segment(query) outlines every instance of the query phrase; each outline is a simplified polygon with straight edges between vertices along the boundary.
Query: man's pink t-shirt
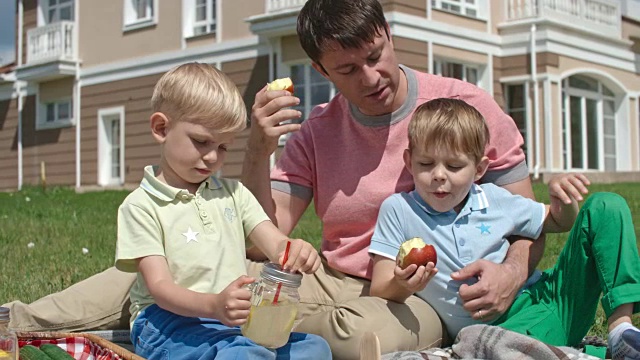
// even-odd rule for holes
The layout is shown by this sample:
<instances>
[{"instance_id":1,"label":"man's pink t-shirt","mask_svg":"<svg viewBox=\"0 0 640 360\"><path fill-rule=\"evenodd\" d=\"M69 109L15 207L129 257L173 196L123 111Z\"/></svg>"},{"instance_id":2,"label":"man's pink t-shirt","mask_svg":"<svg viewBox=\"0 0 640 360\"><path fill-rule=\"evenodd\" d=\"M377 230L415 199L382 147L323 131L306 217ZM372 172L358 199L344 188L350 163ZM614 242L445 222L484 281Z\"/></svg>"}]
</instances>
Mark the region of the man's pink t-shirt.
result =
<instances>
[{"instance_id":1,"label":"man's pink t-shirt","mask_svg":"<svg viewBox=\"0 0 640 360\"><path fill-rule=\"evenodd\" d=\"M367 279L371 278L372 262L368 249L381 203L393 193L412 190L414 186L412 178L404 166L403 151L408 147L407 128L411 116L418 105L435 98L458 98L476 107L486 119L490 132L490 143L485 151L490 160L489 170L482 181L504 185L525 179L528 173L522 148L523 140L515 124L486 92L469 83L453 79L422 73L400 66L407 76L408 90L407 100L400 108L391 114L373 117L364 115L339 94L327 104L316 107L297 133L293 134L287 142L282 155L271 173L272 188L277 191L283 191L305 198L313 197L316 212L323 224L322 253L331 267L342 272Z\"/></svg>"}]
</instances>

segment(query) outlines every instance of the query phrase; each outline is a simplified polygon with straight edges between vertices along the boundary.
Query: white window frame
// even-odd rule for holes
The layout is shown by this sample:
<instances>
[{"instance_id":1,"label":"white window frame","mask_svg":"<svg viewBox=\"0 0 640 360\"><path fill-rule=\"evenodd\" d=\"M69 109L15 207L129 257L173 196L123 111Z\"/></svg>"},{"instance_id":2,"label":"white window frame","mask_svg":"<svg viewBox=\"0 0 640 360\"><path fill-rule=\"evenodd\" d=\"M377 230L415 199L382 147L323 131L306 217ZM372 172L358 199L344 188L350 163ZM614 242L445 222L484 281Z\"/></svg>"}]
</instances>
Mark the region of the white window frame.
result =
<instances>
[{"instance_id":1,"label":"white window frame","mask_svg":"<svg viewBox=\"0 0 640 360\"><path fill-rule=\"evenodd\" d=\"M605 139L610 138L616 140L616 136L619 132L616 119L617 113L613 117L605 116L603 109L603 101L613 101L615 105L615 97L603 94L603 86L602 82L598 81L598 91L587 90L569 86L569 78L565 78L562 83L563 109L563 128L564 132L563 153L563 169L569 171L581 171L585 172L602 171L616 171L618 168L618 154L605 154ZM586 117L586 101L591 100L596 102L596 124L597 128L595 132L598 136L597 140L598 146L598 168L588 168L588 149L592 144L583 141L581 152L582 158L582 164L573 164L572 159L572 148L568 144L572 144L570 102L570 97L574 96L580 99L581 111L581 140L588 139L586 129L588 125ZM604 127L604 121L614 121L614 134L605 134ZM613 159L616 164L615 169L606 169L605 158Z\"/></svg>"},{"instance_id":2,"label":"white window frame","mask_svg":"<svg viewBox=\"0 0 640 360\"><path fill-rule=\"evenodd\" d=\"M73 126L75 125L74 108L74 103L72 97L65 97L45 102L38 103L36 118L36 130L40 130L53 129ZM65 103L69 103L69 118L60 118L59 115L60 106ZM49 105L53 105L55 107L54 112L54 121L47 121L47 109Z\"/></svg>"},{"instance_id":3,"label":"white window frame","mask_svg":"<svg viewBox=\"0 0 640 360\"><path fill-rule=\"evenodd\" d=\"M97 128L98 150L98 164L97 183L101 186L117 186L125 184L125 106L116 106L118 107L103 108L98 110L97 115L98 124ZM112 151L109 140L109 129L105 127L106 122L116 116L119 121L119 132L117 141L120 149L119 157L120 169L118 177L112 177L111 172L112 160L110 151Z\"/></svg>"},{"instance_id":4,"label":"white window frame","mask_svg":"<svg viewBox=\"0 0 640 360\"><path fill-rule=\"evenodd\" d=\"M123 31L129 31L151 26L156 25L158 21L158 0L123 0ZM138 3L142 1L146 2L144 17L138 17L137 9Z\"/></svg>"},{"instance_id":5,"label":"white window frame","mask_svg":"<svg viewBox=\"0 0 640 360\"><path fill-rule=\"evenodd\" d=\"M183 37L186 38L211 34L219 34L219 25L220 27L219 14L221 13L220 4L220 0L206 0L206 20L200 21L196 20L196 0L183 0ZM207 30L205 33L197 34L195 32L195 28L202 25L207 26ZM215 9L215 18L212 16L211 9Z\"/></svg>"},{"instance_id":6,"label":"white window frame","mask_svg":"<svg viewBox=\"0 0 640 360\"><path fill-rule=\"evenodd\" d=\"M474 4L467 3L467 0L431 0L431 5L432 9L436 9L442 11L467 17L477 19L481 19L486 20L487 15L485 13L484 2L487 0L474 0ZM459 7L461 11L456 11L451 9L451 7ZM471 14L471 10L475 12L475 15Z\"/></svg>"},{"instance_id":7,"label":"white window frame","mask_svg":"<svg viewBox=\"0 0 640 360\"><path fill-rule=\"evenodd\" d=\"M53 6L50 5L50 0L41 0L41 12L42 20L40 25L45 25L61 21L60 18L60 10L67 7L71 8L71 19L65 20L63 21L75 21L75 0L71 0L67 3L61 4L59 0L57 0L57 4ZM56 14L55 19L49 23L49 18L48 14L51 9L56 9Z\"/></svg>"},{"instance_id":8,"label":"white window frame","mask_svg":"<svg viewBox=\"0 0 640 360\"><path fill-rule=\"evenodd\" d=\"M442 69L445 64L452 64L461 65L462 67L463 78L459 80L462 80L468 82L467 73L468 75L468 70L475 70L476 74L476 83L470 82L473 84L481 88L482 78L482 70L480 66L472 64L465 63L460 61L445 59L434 59L434 74L437 75L444 76Z\"/></svg>"}]
</instances>

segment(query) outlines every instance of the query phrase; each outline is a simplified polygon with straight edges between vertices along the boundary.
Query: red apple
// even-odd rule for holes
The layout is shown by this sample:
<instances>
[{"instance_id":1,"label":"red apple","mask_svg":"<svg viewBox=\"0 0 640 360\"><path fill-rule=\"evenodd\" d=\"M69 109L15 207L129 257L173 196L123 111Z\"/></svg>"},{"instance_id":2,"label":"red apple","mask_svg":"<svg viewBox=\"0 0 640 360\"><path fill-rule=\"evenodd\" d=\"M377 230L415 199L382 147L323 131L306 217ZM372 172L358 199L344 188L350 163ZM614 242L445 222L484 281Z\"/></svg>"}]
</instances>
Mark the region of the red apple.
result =
<instances>
[{"instance_id":1,"label":"red apple","mask_svg":"<svg viewBox=\"0 0 640 360\"><path fill-rule=\"evenodd\" d=\"M411 264L422 265L426 266L429 262L433 262L435 266L437 262L437 255L434 245L426 244L421 238L415 237L403 242L400 247L396 260L397 264L403 269L404 269Z\"/></svg>"},{"instance_id":2,"label":"red apple","mask_svg":"<svg viewBox=\"0 0 640 360\"><path fill-rule=\"evenodd\" d=\"M277 79L269 83L267 87L267 90L288 90L292 95L294 91L294 87L292 81L288 76L287 78L283 78Z\"/></svg>"}]
</instances>

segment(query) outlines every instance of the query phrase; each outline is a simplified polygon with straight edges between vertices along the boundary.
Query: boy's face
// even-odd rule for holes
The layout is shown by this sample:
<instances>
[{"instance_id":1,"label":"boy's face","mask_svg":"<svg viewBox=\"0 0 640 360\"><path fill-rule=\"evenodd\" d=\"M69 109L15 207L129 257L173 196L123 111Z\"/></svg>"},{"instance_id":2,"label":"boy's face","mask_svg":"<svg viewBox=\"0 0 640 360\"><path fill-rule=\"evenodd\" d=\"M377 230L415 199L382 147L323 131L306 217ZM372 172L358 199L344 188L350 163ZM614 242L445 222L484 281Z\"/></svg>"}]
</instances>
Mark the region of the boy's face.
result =
<instances>
[{"instance_id":1,"label":"boy's face","mask_svg":"<svg viewBox=\"0 0 640 360\"><path fill-rule=\"evenodd\" d=\"M459 154L451 152L446 149L437 149L429 148L425 151L417 149L405 150L404 156L405 164L413 177L416 190L421 197L430 207L439 212L446 212L454 209L458 213L463 206L468 193L473 183L483 176L488 166L488 158L484 157L477 164L472 158L465 154Z\"/></svg>"},{"instance_id":2,"label":"boy's face","mask_svg":"<svg viewBox=\"0 0 640 360\"><path fill-rule=\"evenodd\" d=\"M178 121L167 126L163 129L154 129L152 118L152 131L157 141L162 144L162 157L159 178L174 187L188 189L193 193L202 182L222 168L227 150L235 138L236 133L219 133L212 129L205 126L185 121Z\"/></svg>"},{"instance_id":3,"label":"boy's face","mask_svg":"<svg viewBox=\"0 0 640 360\"><path fill-rule=\"evenodd\" d=\"M353 49L344 49L337 43L329 44L330 50L325 51L320 58L320 64L312 63L315 69L333 83L340 92L365 115L378 115L389 114L401 106L406 97L406 83L401 88L401 74L393 47L392 42L388 39L384 29L380 29L381 35L374 38L374 43L365 43L364 47Z\"/></svg>"}]
</instances>

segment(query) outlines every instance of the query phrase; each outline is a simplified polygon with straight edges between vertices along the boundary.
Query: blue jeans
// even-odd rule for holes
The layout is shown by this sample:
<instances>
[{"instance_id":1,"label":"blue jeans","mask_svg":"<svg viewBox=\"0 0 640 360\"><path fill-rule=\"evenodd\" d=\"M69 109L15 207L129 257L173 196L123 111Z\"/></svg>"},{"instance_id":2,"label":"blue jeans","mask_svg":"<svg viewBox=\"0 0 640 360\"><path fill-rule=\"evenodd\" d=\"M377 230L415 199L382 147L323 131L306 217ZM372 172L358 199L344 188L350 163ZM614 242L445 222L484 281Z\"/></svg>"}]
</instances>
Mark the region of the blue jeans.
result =
<instances>
[{"instance_id":1,"label":"blue jeans","mask_svg":"<svg viewBox=\"0 0 640 360\"><path fill-rule=\"evenodd\" d=\"M229 327L214 319L187 317L180 316L162 309L156 305L152 305L141 312L134 322L131 333L131 338L137 354L149 360L162 359L180 360L209 359L311 359L331 359L331 352L327 342L319 336L295 332L291 334L287 344L277 349L268 349L241 335L240 327Z\"/></svg>"}]
</instances>

